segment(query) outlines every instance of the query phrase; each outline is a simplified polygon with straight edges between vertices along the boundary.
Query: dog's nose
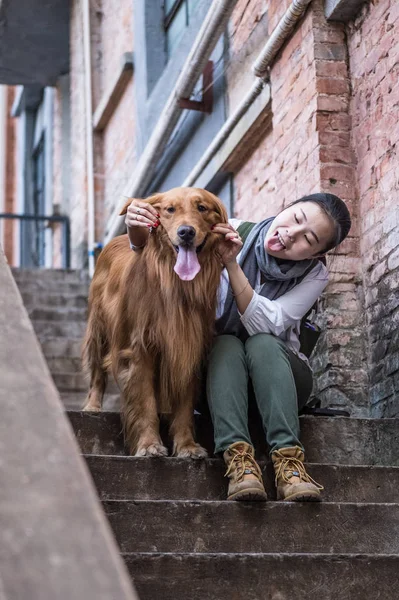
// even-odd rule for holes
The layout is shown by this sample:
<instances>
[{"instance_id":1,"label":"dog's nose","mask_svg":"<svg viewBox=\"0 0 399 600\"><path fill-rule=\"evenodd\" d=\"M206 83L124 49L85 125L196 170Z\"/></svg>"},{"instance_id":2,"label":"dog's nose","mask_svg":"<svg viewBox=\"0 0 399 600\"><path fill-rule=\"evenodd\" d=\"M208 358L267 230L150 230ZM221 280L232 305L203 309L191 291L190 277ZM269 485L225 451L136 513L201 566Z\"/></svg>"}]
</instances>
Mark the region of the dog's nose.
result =
<instances>
[{"instance_id":1,"label":"dog's nose","mask_svg":"<svg viewBox=\"0 0 399 600\"><path fill-rule=\"evenodd\" d=\"M193 241L194 238L196 234L196 231L193 226L183 225L178 228L177 233L181 240L188 243Z\"/></svg>"}]
</instances>

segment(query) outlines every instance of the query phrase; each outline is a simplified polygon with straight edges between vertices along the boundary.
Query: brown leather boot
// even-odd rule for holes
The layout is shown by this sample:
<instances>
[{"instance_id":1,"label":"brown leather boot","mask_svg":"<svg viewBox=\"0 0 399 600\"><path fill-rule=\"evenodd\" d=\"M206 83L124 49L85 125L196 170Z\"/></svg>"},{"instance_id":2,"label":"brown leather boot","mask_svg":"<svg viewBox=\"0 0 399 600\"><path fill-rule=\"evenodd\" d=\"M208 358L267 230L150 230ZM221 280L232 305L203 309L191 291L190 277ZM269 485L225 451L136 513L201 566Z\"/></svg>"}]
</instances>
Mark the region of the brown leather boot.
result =
<instances>
[{"instance_id":1,"label":"brown leather boot","mask_svg":"<svg viewBox=\"0 0 399 600\"><path fill-rule=\"evenodd\" d=\"M281 449L274 451L271 455L275 471L275 477L277 492L277 499L288 501L321 501L320 493L324 488L309 476L306 471L303 463L304 459L304 454L301 448L296 446Z\"/></svg>"},{"instance_id":2,"label":"brown leather boot","mask_svg":"<svg viewBox=\"0 0 399 600\"><path fill-rule=\"evenodd\" d=\"M263 483L261 470L254 458L254 448L247 443L239 441L233 444L225 451L223 456L227 467L226 476L230 478L228 489L228 500L245 501L266 501L267 497Z\"/></svg>"}]
</instances>

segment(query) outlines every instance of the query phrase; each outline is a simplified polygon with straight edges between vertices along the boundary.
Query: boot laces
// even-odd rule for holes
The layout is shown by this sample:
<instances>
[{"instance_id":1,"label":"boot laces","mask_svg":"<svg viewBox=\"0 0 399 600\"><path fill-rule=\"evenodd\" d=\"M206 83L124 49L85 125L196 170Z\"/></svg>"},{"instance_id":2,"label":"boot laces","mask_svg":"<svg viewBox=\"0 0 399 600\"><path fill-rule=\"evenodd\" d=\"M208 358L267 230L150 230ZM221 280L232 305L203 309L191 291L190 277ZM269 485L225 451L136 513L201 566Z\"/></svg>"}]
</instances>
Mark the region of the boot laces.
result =
<instances>
[{"instance_id":1,"label":"boot laces","mask_svg":"<svg viewBox=\"0 0 399 600\"><path fill-rule=\"evenodd\" d=\"M292 457L287 457L281 454L277 451L274 453L281 459L276 470L276 475L275 480L276 486L280 477L284 483L290 483L290 479L294 476L299 478L302 482L311 483L317 487L321 491L325 488L318 483L308 474L302 461Z\"/></svg>"},{"instance_id":2,"label":"boot laces","mask_svg":"<svg viewBox=\"0 0 399 600\"><path fill-rule=\"evenodd\" d=\"M236 469L236 478L238 482L243 480L244 475L251 474L255 475L257 478L262 479L261 469L255 460L252 455L244 450L239 451L235 449L235 453L226 471L225 476L229 476L234 469Z\"/></svg>"}]
</instances>

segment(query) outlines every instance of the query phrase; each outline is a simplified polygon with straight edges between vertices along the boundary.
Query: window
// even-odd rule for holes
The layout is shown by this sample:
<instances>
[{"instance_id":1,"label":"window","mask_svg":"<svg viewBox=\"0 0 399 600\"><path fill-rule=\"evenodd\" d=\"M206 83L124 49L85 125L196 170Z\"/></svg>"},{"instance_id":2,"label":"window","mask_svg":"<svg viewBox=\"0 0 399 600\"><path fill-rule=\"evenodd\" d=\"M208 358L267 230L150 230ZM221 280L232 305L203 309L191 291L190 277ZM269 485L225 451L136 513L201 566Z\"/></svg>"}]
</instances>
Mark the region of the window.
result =
<instances>
[{"instance_id":1,"label":"window","mask_svg":"<svg viewBox=\"0 0 399 600\"><path fill-rule=\"evenodd\" d=\"M167 58L168 60L176 48L186 28L189 24L195 9L195 4L194 0L164 0L164 19L165 41L165 49Z\"/></svg>"}]
</instances>

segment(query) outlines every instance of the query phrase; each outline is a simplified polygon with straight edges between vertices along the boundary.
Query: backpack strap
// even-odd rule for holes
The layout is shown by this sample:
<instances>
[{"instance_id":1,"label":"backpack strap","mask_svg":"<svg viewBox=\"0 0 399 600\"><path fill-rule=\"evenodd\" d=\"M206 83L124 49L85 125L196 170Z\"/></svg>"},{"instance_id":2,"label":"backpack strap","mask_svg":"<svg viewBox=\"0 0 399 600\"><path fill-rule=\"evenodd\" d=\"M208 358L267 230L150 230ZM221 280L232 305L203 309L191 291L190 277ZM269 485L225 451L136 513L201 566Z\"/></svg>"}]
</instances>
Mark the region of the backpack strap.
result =
<instances>
[{"instance_id":1,"label":"backpack strap","mask_svg":"<svg viewBox=\"0 0 399 600\"><path fill-rule=\"evenodd\" d=\"M245 221L241 223L237 229L237 230L242 240L244 244L249 234L255 225L257 223L249 222L245 222Z\"/></svg>"}]
</instances>

